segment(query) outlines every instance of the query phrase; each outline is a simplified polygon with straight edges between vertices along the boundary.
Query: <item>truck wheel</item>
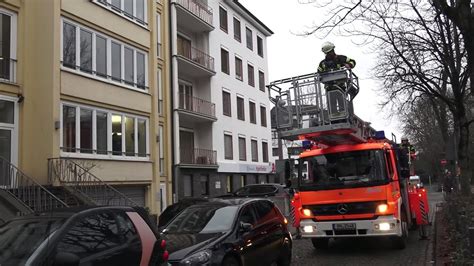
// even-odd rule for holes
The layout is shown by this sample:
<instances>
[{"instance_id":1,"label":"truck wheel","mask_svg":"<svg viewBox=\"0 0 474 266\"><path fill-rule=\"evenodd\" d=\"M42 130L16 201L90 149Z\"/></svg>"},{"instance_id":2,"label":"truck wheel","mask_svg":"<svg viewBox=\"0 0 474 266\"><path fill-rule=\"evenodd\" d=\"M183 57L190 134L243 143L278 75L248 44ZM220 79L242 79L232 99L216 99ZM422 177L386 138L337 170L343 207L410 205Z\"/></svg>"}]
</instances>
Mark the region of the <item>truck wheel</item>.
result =
<instances>
[{"instance_id":1,"label":"truck wheel","mask_svg":"<svg viewBox=\"0 0 474 266\"><path fill-rule=\"evenodd\" d=\"M399 236L395 237L394 236L393 243L394 248L399 249L403 249L405 248L407 244L408 234L408 225L406 215L402 210L401 217L401 222L402 232L402 236L398 237Z\"/></svg>"},{"instance_id":2,"label":"truck wheel","mask_svg":"<svg viewBox=\"0 0 474 266\"><path fill-rule=\"evenodd\" d=\"M312 238L311 240L314 248L317 249L328 249L329 245L329 238Z\"/></svg>"}]
</instances>

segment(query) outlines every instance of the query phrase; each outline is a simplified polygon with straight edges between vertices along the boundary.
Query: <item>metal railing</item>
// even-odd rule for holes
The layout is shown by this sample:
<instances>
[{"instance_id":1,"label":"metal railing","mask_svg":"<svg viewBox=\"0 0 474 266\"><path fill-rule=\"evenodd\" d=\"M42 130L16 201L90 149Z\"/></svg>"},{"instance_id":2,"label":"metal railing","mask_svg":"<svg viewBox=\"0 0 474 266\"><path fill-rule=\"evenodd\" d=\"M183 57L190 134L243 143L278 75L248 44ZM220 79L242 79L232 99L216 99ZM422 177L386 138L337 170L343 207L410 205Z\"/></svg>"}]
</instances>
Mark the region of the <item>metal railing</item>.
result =
<instances>
[{"instance_id":1,"label":"metal railing","mask_svg":"<svg viewBox=\"0 0 474 266\"><path fill-rule=\"evenodd\" d=\"M0 58L0 80L5 80L9 82L16 83L16 71L17 61L16 59L8 58Z\"/></svg>"},{"instance_id":2,"label":"metal railing","mask_svg":"<svg viewBox=\"0 0 474 266\"><path fill-rule=\"evenodd\" d=\"M181 46L183 47L178 47L178 55L182 56L206 68L210 70L214 71L214 59L213 57L198 49L193 47L189 47Z\"/></svg>"},{"instance_id":3,"label":"metal railing","mask_svg":"<svg viewBox=\"0 0 474 266\"><path fill-rule=\"evenodd\" d=\"M189 11L201 19L205 22L210 25L213 25L213 12L212 8L206 5L200 1L198 0L176 0L176 4L177 3L181 6Z\"/></svg>"},{"instance_id":4,"label":"metal railing","mask_svg":"<svg viewBox=\"0 0 474 266\"><path fill-rule=\"evenodd\" d=\"M181 157L181 163L186 164L207 165L216 165L216 161L217 153L215 150L212 150L196 148L191 149L181 148L180 159Z\"/></svg>"},{"instance_id":5,"label":"metal railing","mask_svg":"<svg viewBox=\"0 0 474 266\"><path fill-rule=\"evenodd\" d=\"M87 201L88 201L95 205L131 206L139 206L138 204L110 185L104 182L86 169L72 160L71 159L57 158L50 158L48 161L48 166L49 182L53 184L58 182L72 193Z\"/></svg>"},{"instance_id":6,"label":"metal railing","mask_svg":"<svg viewBox=\"0 0 474 266\"><path fill-rule=\"evenodd\" d=\"M195 113L202 114L209 116L215 117L215 104L211 102L189 95L185 94L180 94L179 97L179 109L190 111Z\"/></svg>"},{"instance_id":7,"label":"metal railing","mask_svg":"<svg viewBox=\"0 0 474 266\"><path fill-rule=\"evenodd\" d=\"M48 211L57 208L69 207L68 205L44 187L25 174L10 162L0 157L0 189L2 189L17 199L32 212L37 212Z\"/></svg>"}]
</instances>

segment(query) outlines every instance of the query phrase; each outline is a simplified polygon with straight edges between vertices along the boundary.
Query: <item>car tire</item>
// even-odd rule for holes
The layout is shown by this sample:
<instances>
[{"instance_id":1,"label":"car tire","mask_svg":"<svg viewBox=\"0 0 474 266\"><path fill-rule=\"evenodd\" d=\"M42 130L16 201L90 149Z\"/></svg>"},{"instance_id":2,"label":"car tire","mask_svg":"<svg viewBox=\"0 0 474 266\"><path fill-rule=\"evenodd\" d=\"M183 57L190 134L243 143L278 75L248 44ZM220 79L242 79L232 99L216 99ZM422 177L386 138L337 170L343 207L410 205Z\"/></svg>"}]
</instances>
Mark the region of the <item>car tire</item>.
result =
<instances>
[{"instance_id":1,"label":"car tire","mask_svg":"<svg viewBox=\"0 0 474 266\"><path fill-rule=\"evenodd\" d=\"M222 266L240 266L240 262L239 261L235 256L230 255L225 257L222 263Z\"/></svg>"},{"instance_id":2,"label":"car tire","mask_svg":"<svg viewBox=\"0 0 474 266\"><path fill-rule=\"evenodd\" d=\"M396 249L405 249L407 244L408 236L408 224L406 215L402 209L401 218L402 236L393 237L393 247Z\"/></svg>"},{"instance_id":3,"label":"car tire","mask_svg":"<svg viewBox=\"0 0 474 266\"><path fill-rule=\"evenodd\" d=\"M291 247L289 245L285 245L284 248L276 262L277 266L287 266L291 265L292 255Z\"/></svg>"},{"instance_id":4,"label":"car tire","mask_svg":"<svg viewBox=\"0 0 474 266\"><path fill-rule=\"evenodd\" d=\"M329 247L329 238L312 238L311 240L314 248L317 249L328 249Z\"/></svg>"}]
</instances>

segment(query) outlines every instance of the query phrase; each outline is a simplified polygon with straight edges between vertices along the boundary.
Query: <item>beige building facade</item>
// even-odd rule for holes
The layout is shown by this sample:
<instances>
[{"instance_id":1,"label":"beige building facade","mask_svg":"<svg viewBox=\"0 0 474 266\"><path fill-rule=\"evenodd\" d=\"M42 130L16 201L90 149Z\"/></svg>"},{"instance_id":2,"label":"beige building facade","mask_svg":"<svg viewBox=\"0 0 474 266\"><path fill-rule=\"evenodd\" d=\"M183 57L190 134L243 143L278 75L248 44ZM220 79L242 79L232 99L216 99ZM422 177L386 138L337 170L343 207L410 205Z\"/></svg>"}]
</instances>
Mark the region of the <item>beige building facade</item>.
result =
<instances>
[{"instance_id":1,"label":"beige building facade","mask_svg":"<svg viewBox=\"0 0 474 266\"><path fill-rule=\"evenodd\" d=\"M171 200L171 171L170 120L169 83L168 1L140 0L0 0L0 156L37 182L47 186L64 186L72 172L80 182L85 182L84 176L101 184L109 185L139 205L147 206L152 214L158 214ZM0 178L5 188L13 182L10 176L3 174ZM58 167L62 161L73 161L59 176ZM81 176L71 170L71 164L87 173ZM90 194L91 198L104 196Z\"/></svg>"}]
</instances>

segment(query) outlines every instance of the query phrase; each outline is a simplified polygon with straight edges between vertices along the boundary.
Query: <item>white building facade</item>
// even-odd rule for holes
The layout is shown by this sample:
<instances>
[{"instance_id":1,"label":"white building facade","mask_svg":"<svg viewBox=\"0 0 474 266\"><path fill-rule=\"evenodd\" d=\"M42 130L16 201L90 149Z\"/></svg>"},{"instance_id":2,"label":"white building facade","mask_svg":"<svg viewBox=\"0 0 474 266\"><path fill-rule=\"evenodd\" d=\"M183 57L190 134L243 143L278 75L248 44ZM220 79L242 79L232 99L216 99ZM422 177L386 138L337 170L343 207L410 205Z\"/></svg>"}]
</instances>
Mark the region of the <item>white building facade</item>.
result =
<instances>
[{"instance_id":1,"label":"white building facade","mask_svg":"<svg viewBox=\"0 0 474 266\"><path fill-rule=\"evenodd\" d=\"M265 86L268 81L267 38L274 33L236 0L211 0L207 1L189 0L177 0L172 4L171 15L171 28L173 53L172 72L174 103L174 131L175 169L174 192L177 198L211 196L219 195L234 191L242 186L249 184L274 182L270 114L270 104ZM213 14L202 19L203 14Z\"/></svg>"}]
</instances>

